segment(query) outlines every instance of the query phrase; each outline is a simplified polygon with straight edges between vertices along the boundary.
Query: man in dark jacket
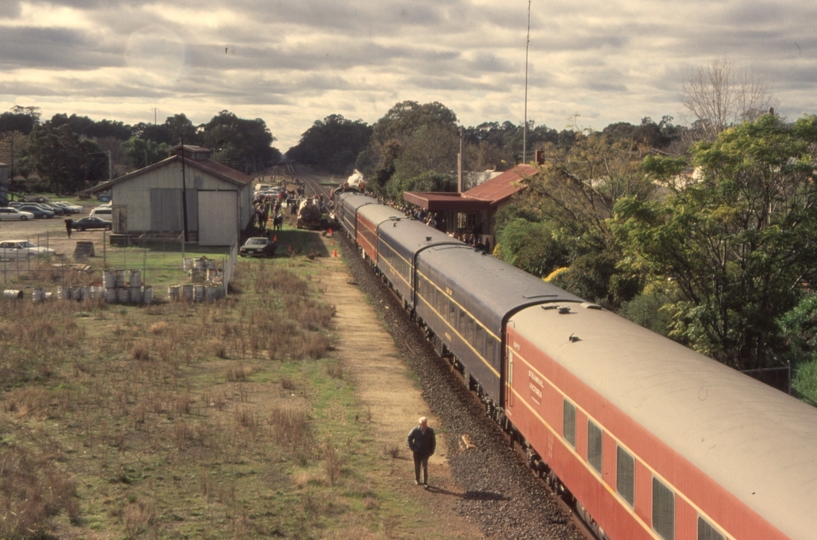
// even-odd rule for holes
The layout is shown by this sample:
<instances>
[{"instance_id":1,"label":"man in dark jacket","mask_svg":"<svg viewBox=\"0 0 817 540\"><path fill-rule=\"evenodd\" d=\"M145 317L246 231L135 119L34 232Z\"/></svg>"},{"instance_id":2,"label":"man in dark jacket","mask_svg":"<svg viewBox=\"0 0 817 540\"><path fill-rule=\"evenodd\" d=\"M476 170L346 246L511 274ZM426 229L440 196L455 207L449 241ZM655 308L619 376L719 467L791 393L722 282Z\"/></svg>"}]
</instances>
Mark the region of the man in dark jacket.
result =
<instances>
[{"instance_id":1,"label":"man in dark jacket","mask_svg":"<svg viewBox=\"0 0 817 540\"><path fill-rule=\"evenodd\" d=\"M415 470L415 484L420 485L420 470L422 465L423 475L423 486L428 489L428 461L430 456L433 455L436 447L436 440L434 430L428 426L426 417L419 418L419 425L411 430L407 439L409 448L413 451Z\"/></svg>"}]
</instances>

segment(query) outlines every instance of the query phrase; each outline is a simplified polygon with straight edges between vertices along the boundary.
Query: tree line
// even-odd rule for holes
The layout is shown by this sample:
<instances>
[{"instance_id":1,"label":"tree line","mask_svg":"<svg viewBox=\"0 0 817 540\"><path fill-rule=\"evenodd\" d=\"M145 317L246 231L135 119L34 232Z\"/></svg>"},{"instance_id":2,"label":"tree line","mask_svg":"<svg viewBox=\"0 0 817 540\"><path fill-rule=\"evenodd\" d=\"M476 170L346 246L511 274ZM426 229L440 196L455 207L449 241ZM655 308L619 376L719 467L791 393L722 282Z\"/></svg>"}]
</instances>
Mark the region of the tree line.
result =
<instances>
[{"instance_id":1,"label":"tree line","mask_svg":"<svg viewBox=\"0 0 817 540\"><path fill-rule=\"evenodd\" d=\"M220 112L207 123L195 125L183 113L167 117L163 124L140 123L133 125L106 119L95 121L87 117L60 113L42 122L39 108L16 106L12 110L0 114L0 160L11 164L13 155L14 174L26 178L37 175L41 183L33 188L63 194L78 192L101 180L153 164L168 157L168 149L184 140L184 144L204 146L212 150L212 159L249 174L265 169L279 162L282 153L271 145L276 140L262 119L243 119L226 110Z\"/></svg>"}]
</instances>

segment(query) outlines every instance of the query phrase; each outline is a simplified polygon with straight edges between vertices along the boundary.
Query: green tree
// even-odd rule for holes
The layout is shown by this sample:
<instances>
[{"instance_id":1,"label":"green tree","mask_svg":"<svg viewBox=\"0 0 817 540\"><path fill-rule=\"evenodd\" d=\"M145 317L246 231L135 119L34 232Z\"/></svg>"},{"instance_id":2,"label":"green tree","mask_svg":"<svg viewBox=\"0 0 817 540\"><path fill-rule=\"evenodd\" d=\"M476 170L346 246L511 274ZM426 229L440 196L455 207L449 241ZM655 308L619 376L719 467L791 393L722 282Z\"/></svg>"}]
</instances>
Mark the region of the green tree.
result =
<instances>
[{"instance_id":1,"label":"green tree","mask_svg":"<svg viewBox=\"0 0 817 540\"><path fill-rule=\"evenodd\" d=\"M556 239L557 235L548 223L540 221L532 221L519 217L514 217L504 225L497 239L499 249L497 255L507 262L533 275L540 277L545 277L558 268L567 266L569 262L569 252L565 245Z\"/></svg>"},{"instance_id":2,"label":"green tree","mask_svg":"<svg viewBox=\"0 0 817 540\"><path fill-rule=\"evenodd\" d=\"M389 191L389 195L396 199L400 199L403 193L407 191L438 192L448 192L455 191L457 186L455 178L448 174L443 174L432 171L426 171L417 176L400 181L394 179L388 184Z\"/></svg>"},{"instance_id":3,"label":"green tree","mask_svg":"<svg viewBox=\"0 0 817 540\"><path fill-rule=\"evenodd\" d=\"M287 157L296 161L314 166L336 175L348 175L353 171L357 157L368 145L371 138L372 128L360 120L354 121L347 120L341 115L330 115L322 121L318 120L307 131L303 133L298 144L287 151Z\"/></svg>"},{"instance_id":4,"label":"green tree","mask_svg":"<svg viewBox=\"0 0 817 540\"><path fill-rule=\"evenodd\" d=\"M545 145L545 162L537 174L526 181L527 187L516 198L516 212L533 220L546 223L555 241L568 251L569 270L559 275L558 284L587 299L615 308L638 292L639 274L626 267L619 268L617 264L622 255L618 242L609 227L609 219L618 200L625 197L646 200L655 193L655 187L640 170L641 149L629 141L612 140L599 133L580 134L570 148L560 148L552 144ZM522 253L508 252L509 247L503 244L503 255L508 260L528 257ZM535 250L536 246L520 243L520 250Z\"/></svg>"},{"instance_id":5,"label":"green tree","mask_svg":"<svg viewBox=\"0 0 817 540\"><path fill-rule=\"evenodd\" d=\"M89 139L80 140L79 136L71 130L69 125L65 124L55 128L48 122L35 128L29 136L28 157L29 163L57 194L65 194L74 193L83 189L91 182L107 178L107 166L100 166L100 161L93 156L99 152L99 147Z\"/></svg>"},{"instance_id":6,"label":"green tree","mask_svg":"<svg viewBox=\"0 0 817 540\"><path fill-rule=\"evenodd\" d=\"M420 144L415 137L421 130L425 131L427 137L434 133L449 130L455 134L457 119L455 113L438 102L422 104L412 101L405 101L397 104L372 126L372 136L370 145L359 157L356 163L357 168L369 177L375 177L377 186L383 189L398 169L398 163L403 152L408 148ZM407 160L403 160L402 166L406 172L396 181L400 182L419 174L422 167L415 167ZM456 158L456 150L452 158Z\"/></svg>"},{"instance_id":7,"label":"green tree","mask_svg":"<svg viewBox=\"0 0 817 540\"><path fill-rule=\"evenodd\" d=\"M817 118L805 117L790 127L770 114L751 122L721 132L714 142L701 142L692 150L692 162L700 172L700 181L678 182L686 164L681 160L650 157L643 164L649 175L672 191L662 202L624 198L616 207L617 215L613 229L625 247L630 265L646 269L655 280L673 280L682 298L674 304L672 336L727 364L743 369L771 366L776 353L785 349L776 320L796 305L804 283L812 282L817 261L817 189L814 174L814 151L817 140Z\"/></svg>"},{"instance_id":8,"label":"green tree","mask_svg":"<svg viewBox=\"0 0 817 540\"><path fill-rule=\"evenodd\" d=\"M168 145L165 143L158 143L150 139L144 139L138 136L134 136L121 144L122 149L132 166L137 169L145 167L168 158Z\"/></svg>"},{"instance_id":9,"label":"green tree","mask_svg":"<svg viewBox=\"0 0 817 540\"><path fill-rule=\"evenodd\" d=\"M265 168L279 161L281 155L279 151L271 146L275 139L263 120L259 118L251 120L239 118L234 113L224 110L201 127L203 144L213 151L213 159L239 170L249 173Z\"/></svg>"}]
</instances>

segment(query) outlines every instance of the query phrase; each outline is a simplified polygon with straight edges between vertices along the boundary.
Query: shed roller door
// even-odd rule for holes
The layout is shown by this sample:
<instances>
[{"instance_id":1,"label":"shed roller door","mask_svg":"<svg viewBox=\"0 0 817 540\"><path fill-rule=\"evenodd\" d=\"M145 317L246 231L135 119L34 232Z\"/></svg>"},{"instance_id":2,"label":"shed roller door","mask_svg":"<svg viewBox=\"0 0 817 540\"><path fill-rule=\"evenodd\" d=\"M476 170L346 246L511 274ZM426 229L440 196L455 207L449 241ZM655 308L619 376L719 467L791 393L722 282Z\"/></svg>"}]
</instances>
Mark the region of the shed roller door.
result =
<instances>
[{"instance_id":1,"label":"shed roller door","mask_svg":"<svg viewBox=\"0 0 817 540\"><path fill-rule=\"evenodd\" d=\"M203 246L228 246L238 241L238 207L236 191L198 191L198 218L199 244Z\"/></svg>"}]
</instances>

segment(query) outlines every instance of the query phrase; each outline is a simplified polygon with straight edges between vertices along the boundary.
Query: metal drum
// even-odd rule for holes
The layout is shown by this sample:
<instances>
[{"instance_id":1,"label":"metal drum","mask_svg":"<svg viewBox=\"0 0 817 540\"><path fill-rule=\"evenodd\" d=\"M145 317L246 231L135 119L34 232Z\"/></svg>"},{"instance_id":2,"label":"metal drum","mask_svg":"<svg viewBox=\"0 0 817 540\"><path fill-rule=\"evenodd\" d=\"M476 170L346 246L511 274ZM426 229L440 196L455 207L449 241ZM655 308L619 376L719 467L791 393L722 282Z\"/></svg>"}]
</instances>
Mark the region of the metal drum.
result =
<instances>
[{"instance_id":1,"label":"metal drum","mask_svg":"<svg viewBox=\"0 0 817 540\"><path fill-rule=\"evenodd\" d=\"M23 291L21 290L4 290L3 293L3 297L6 298L22 299L24 295Z\"/></svg>"},{"instance_id":2,"label":"metal drum","mask_svg":"<svg viewBox=\"0 0 817 540\"><path fill-rule=\"evenodd\" d=\"M116 276L115 283L116 288L122 288L127 286L127 280L129 276L129 272L125 270L118 270L114 272Z\"/></svg>"},{"instance_id":3,"label":"metal drum","mask_svg":"<svg viewBox=\"0 0 817 540\"><path fill-rule=\"evenodd\" d=\"M106 288L104 291L104 298L106 303L113 304L117 303L117 289L113 288Z\"/></svg>"},{"instance_id":4,"label":"metal drum","mask_svg":"<svg viewBox=\"0 0 817 540\"><path fill-rule=\"evenodd\" d=\"M153 302L153 298L154 290L152 286L146 286L144 289L142 297L142 302L145 304L150 304Z\"/></svg>"},{"instance_id":5,"label":"metal drum","mask_svg":"<svg viewBox=\"0 0 817 540\"><path fill-rule=\"evenodd\" d=\"M103 271L103 286L107 289L111 289L116 287L116 274L114 271L110 271L106 270L107 271Z\"/></svg>"},{"instance_id":6,"label":"metal drum","mask_svg":"<svg viewBox=\"0 0 817 540\"><path fill-rule=\"evenodd\" d=\"M36 288L32 290L32 301L36 303L44 301L45 297L45 292L43 288Z\"/></svg>"},{"instance_id":7,"label":"metal drum","mask_svg":"<svg viewBox=\"0 0 817 540\"><path fill-rule=\"evenodd\" d=\"M194 299L194 285L182 285L182 300L192 302Z\"/></svg>"},{"instance_id":8,"label":"metal drum","mask_svg":"<svg viewBox=\"0 0 817 540\"><path fill-rule=\"evenodd\" d=\"M198 302L203 302L205 299L205 287L202 285L196 285L195 288L195 301Z\"/></svg>"},{"instance_id":9,"label":"metal drum","mask_svg":"<svg viewBox=\"0 0 817 540\"><path fill-rule=\"evenodd\" d=\"M141 286L139 287L135 287L131 286L129 290L130 291L129 295L129 299L131 303L142 303L142 290Z\"/></svg>"},{"instance_id":10,"label":"metal drum","mask_svg":"<svg viewBox=\"0 0 817 540\"><path fill-rule=\"evenodd\" d=\"M116 289L117 297L117 302L121 304L125 304L129 303L130 299L129 289L125 287Z\"/></svg>"},{"instance_id":11,"label":"metal drum","mask_svg":"<svg viewBox=\"0 0 817 540\"><path fill-rule=\"evenodd\" d=\"M177 301L180 300L180 288L182 288L178 285L173 285L175 286L169 286L168 289L168 296L169 300L173 301Z\"/></svg>"},{"instance_id":12,"label":"metal drum","mask_svg":"<svg viewBox=\"0 0 817 540\"><path fill-rule=\"evenodd\" d=\"M141 282L141 272L138 270L130 270L130 279L129 283L131 288L136 287L141 287L142 283Z\"/></svg>"}]
</instances>

